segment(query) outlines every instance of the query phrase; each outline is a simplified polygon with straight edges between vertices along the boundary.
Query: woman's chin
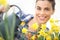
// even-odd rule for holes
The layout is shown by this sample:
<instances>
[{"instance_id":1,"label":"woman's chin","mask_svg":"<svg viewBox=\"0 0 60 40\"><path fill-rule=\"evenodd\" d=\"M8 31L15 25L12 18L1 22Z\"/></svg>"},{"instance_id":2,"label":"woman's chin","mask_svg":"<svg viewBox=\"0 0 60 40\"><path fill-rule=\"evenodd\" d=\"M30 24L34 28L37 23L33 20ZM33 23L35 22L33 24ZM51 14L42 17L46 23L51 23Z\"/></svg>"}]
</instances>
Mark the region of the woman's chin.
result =
<instances>
[{"instance_id":1,"label":"woman's chin","mask_svg":"<svg viewBox=\"0 0 60 40\"><path fill-rule=\"evenodd\" d=\"M39 21L39 24L45 24L47 22L45 21Z\"/></svg>"}]
</instances>

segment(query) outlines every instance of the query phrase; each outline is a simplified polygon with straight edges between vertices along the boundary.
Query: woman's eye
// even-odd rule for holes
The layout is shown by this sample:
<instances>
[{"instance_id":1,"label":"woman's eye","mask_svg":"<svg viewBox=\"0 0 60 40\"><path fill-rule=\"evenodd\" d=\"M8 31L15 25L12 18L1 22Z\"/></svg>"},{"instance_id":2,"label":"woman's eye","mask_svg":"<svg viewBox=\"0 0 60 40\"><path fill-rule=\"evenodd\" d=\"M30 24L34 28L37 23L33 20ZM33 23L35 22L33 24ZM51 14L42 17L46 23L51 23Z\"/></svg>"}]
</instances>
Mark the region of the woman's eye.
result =
<instances>
[{"instance_id":1,"label":"woman's eye","mask_svg":"<svg viewBox=\"0 0 60 40\"><path fill-rule=\"evenodd\" d=\"M49 8L45 8L46 12L47 11L51 10Z\"/></svg>"},{"instance_id":2,"label":"woman's eye","mask_svg":"<svg viewBox=\"0 0 60 40\"><path fill-rule=\"evenodd\" d=\"M41 10L42 9L38 6L37 5L37 10Z\"/></svg>"}]
</instances>

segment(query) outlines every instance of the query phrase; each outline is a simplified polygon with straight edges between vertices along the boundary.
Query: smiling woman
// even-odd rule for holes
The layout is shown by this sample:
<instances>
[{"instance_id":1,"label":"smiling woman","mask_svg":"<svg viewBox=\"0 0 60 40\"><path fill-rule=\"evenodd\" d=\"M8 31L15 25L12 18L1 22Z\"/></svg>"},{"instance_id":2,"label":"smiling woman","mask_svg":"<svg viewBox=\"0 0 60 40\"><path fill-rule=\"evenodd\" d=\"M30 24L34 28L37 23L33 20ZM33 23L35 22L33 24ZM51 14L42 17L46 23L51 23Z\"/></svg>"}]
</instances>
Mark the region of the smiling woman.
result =
<instances>
[{"instance_id":1,"label":"smiling woman","mask_svg":"<svg viewBox=\"0 0 60 40\"><path fill-rule=\"evenodd\" d=\"M54 12L55 6L54 0L51 1L51 0L46 1L48 0L37 0L36 3L36 17L38 22L42 23L46 23L50 17Z\"/></svg>"},{"instance_id":2,"label":"smiling woman","mask_svg":"<svg viewBox=\"0 0 60 40\"><path fill-rule=\"evenodd\" d=\"M37 30L38 29L33 29L31 26L35 23L37 23L39 29L40 26L41 28L41 24L43 24L47 23L47 22L50 18L53 13L54 13L55 7L55 0L36 0L36 2L35 13L34 18L30 21L28 23L28 27L29 25L28 30L32 32L36 32ZM53 7L53 5L54 5L54 6Z\"/></svg>"},{"instance_id":3,"label":"smiling woman","mask_svg":"<svg viewBox=\"0 0 60 40\"><path fill-rule=\"evenodd\" d=\"M30 14L27 14L23 12L19 7L15 5L11 5L11 7L15 6L18 7L19 11L15 13L15 9L13 13L15 14L13 18L13 14L12 15L8 16L8 21L5 20L5 22L6 22L5 24L7 25L7 27L5 26L6 28L8 29L7 31L9 32L6 33L7 34L7 38L8 38L7 40L13 40L14 39L14 40L54 40L56 38L58 39L57 36L60 37L60 35L59 32L60 30L59 29L59 27L56 24L58 23L58 20L55 20L51 18L51 15L53 15L55 10L55 0L36 0L36 4L35 4L35 13L34 13L34 16ZM50 23L50 26L48 25L48 27L47 27L46 23L47 24L48 21ZM51 29L49 29L51 25ZM14 17L16 17L16 19ZM11 27L11 25L13 26ZM10 35L11 35L11 38ZM26 8L28 8L26 7ZM15 24L13 25L13 24ZM9 27L7 28L7 27ZM4 33L4 34L6 34ZM12 33L10 34L10 33ZM55 33L53 34L53 33ZM58 33L56 34L56 33ZM59 34L59 36L58 35ZM14 35L12 36L12 35ZM11 10L12 11L12 10ZM17 10L16 11L17 11ZM8 23L7 22L8 22ZM7 24L6 23L7 23ZM3 24L2 25L3 25ZM8 28L9 28L9 29ZM3 31L2 31L3 32ZM5 32L5 31L4 31ZM52 37L53 36L53 37ZM12 39L11 39L12 38Z\"/></svg>"},{"instance_id":4,"label":"smiling woman","mask_svg":"<svg viewBox=\"0 0 60 40\"><path fill-rule=\"evenodd\" d=\"M17 28L17 29L23 30L21 31L20 36L22 38L22 37L26 40L31 40L31 37L35 35L35 38L37 38L37 31L41 30L42 31L44 30L43 35L46 29L48 32L49 28L46 27L46 25L45 25L50 18L52 14L53 15L55 9L55 0L36 0L36 6L35 6L35 14L34 14L34 17L33 16L29 16L29 15L23 16L21 17L22 20L21 20L21 24L19 25L20 26L20 28ZM22 14L25 15L25 14ZM24 34L24 37L23 37ZM21 27L22 26L22 28ZM31 18L30 17L31 17ZM30 18L30 19L29 18ZM29 19L29 20L28 19ZM53 19L52 19L53 20ZM28 20L28 21L27 21ZM43 24L43 25L42 25ZM41 29L42 29L42 30ZM24 32L23 32L24 31ZM22 33L22 34L21 33ZM21 35L22 35L22 36ZM36 40L36 39L35 40Z\"/></svg>"},{"instance_id":5,"label":"smiling woman","mask_svg":"<svg viewBox=\"0 0 60 40\"><path fill-rule=\"evenodd\" d=\"M45 24L47 23L51 16L52 15L53 15L55 8L55 0L36 0L36 2L35 6L36 4L35 8L35 12L34 17L31 15L24 15L26 14L22 13L21 17L17 16L20 18L21 24L20 22L19 27L15 28L19 31L21 32L17 34L16 33L16 38L19 39L20 37L20 40L22 39L27 40L32 40L31 36L32 37L35 36L34 40L38 40L38 32L41 33L42 36L43 35L45 34L45 31L49 31L49 27L48 29ZM18 14L21 14L19 11ZM52 20L53 20L53 19L52 18ZM41 32L40 31L41 29ZM42 33L43 33L44 34L42 34Z\"/></svg>"}]
</instances>

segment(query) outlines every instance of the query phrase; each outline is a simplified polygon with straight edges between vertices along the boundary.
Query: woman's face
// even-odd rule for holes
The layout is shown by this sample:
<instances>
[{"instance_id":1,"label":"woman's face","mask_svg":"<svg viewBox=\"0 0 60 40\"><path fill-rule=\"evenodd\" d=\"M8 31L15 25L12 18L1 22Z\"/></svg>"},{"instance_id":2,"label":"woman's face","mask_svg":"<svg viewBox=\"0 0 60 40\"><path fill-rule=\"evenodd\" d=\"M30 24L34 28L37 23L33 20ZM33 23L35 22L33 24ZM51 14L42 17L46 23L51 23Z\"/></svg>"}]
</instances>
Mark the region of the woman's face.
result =
<instances>
[{"instance_id":1,"label":"woman's face","mask_svg":"<svg viewBox=\"0 0 60 40\"><path fill-rule=\"evenodd\" d=\"M53 14L54 10L53 11L52 4L48 1L43 1L39 0L41 1L37 1L36 6L35 17L38 23L43 24L41 23L46 23L49 19L52 14Z\"/></svg>"}]
</instances>

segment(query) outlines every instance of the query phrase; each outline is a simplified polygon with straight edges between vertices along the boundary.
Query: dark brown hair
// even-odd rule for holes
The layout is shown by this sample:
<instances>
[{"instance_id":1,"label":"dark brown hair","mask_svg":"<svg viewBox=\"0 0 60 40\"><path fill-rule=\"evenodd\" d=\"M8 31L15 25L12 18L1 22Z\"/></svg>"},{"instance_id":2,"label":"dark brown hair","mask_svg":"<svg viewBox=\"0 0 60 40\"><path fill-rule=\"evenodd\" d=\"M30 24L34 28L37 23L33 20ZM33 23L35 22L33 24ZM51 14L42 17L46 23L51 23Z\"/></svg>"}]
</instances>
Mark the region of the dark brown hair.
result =
<instances>
[{"instance_id":1,"label":"dark brown hair","mask_svg":"<svg viewBox=\"0 0 60 40\"><path fill-rule=\"evenodd\" d=\"M55 0L47 0L48 1L52 4L53 11L55 8ZM39 0L36 0L36 4L38 1L41 1ZM41 0L42 1L46 1L45 0Z\"/></svg>"}]
</instances>

